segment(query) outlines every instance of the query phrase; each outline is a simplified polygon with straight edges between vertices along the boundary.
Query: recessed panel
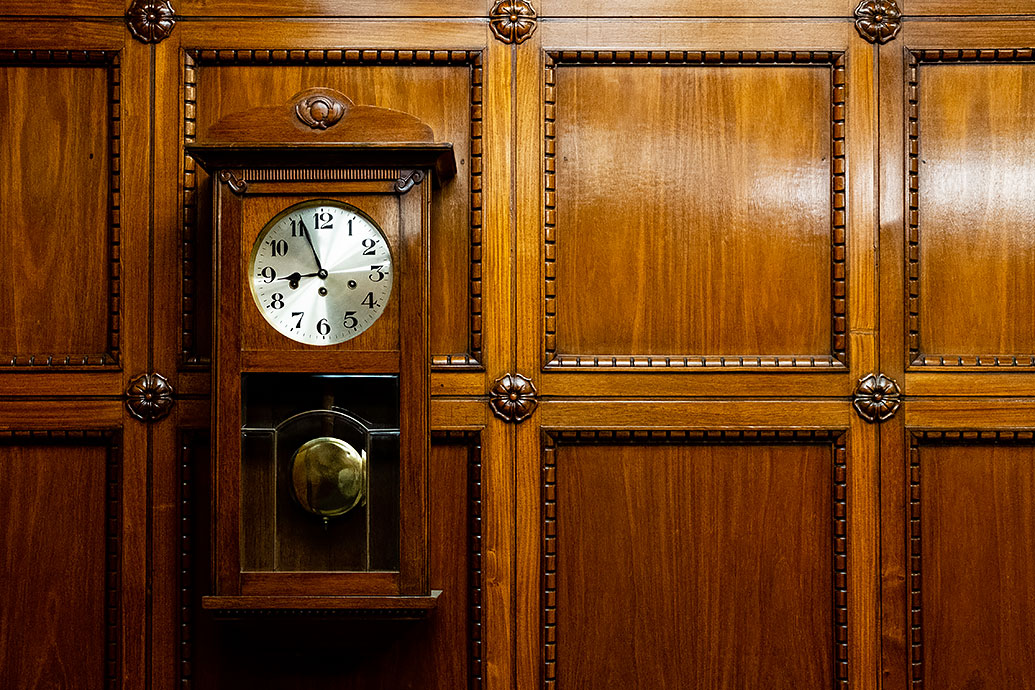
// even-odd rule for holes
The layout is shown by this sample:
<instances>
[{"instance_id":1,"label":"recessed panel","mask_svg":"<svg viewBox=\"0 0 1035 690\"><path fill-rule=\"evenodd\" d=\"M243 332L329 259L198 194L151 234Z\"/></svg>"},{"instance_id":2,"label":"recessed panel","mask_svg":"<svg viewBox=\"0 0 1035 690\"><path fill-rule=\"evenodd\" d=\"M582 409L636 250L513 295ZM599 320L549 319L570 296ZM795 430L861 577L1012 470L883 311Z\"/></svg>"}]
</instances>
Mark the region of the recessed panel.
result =
<instances>
[{"instance_id":1,"label":"recessed panel","mask_svg":"<svg viewBox=\"0 0 1035 690\"><path fill-rule=\"evenodd\" d=\"M912 201L908 259L910 282L909 321L910 357L913 364L958 366L962 365L1035 366L1035 214L1035 102L1035 64L990 61L986 65L937 59L912 63L910 185L918 190L918 204Z\"/></svg>"},{"instance_id":2,"label":"recessed panel","mask_svg":"<svg viewBox=\"0 0 1035 690\"><path fill-rule=\"evenodd\" d=\"M196 92L188 92L188 138L204 142L207 127L228 114L257 106L288 102L295 93L317 86L339 90L357 104L391 108L417 116L431 126L437 141L453 142L458 170L456 177L433 191L431 258L431 348L436 365L465 364L479 360L481 349L481 276L482 82L480 54L468 51L320 51L289 52L285 51L241 51L199 54L196 67L188 63L187 80L196 82ZM196 202L209 189L203 172L187 174L187 217L208 225L207 215L197 214ZM187 321L189 330L203 331L204 314L194 312ZM204 266L191 267L199 280L205 279ZM184 285L188 294L197 291L196 283ZM300 64L298 54L309 56ZM194 171L193 161L187 162L188 169Z\"/></svg>"},{"instance_id":3,"label":"recessed panel","mask_svg":"<svg viewBox=\"0 0 1035 690\"><path fill-rule=\"evenodd\" d=\"M110 339L112 300L112 262L119 258L111 243L111 206L118 207L110 186L112 167L118 160L118 141L108 143L118 105L109 102L110 72L104 65L71 65L56 56L54 64L0 62L0 244L3 248L5 283L0 295L0 354L5 365L98 364L118 344Z\"/></svg>"},{"instance_id":4,"label":"recessed panel","mask_svg":"<svg viewBox=\"0 0 1035 690\"><path fill-rule=\"evenodd\" d=\"M604 366L635 357L651 357L653 366L691 365L721 356L757 366L781 360L804 367L844 362L844 121L843 91L835 87L837 57L787 53L785 59L817 64L781 65L735 54L627 54L625 59L664 64L611 64L624 59L619 53L559 54L547 77L546 132L546 348L548 363Z\"/></svg>"},{"instance_id":5,"label":"recessed panel","mask_svg":"<svg viewBox=\"0 0 1035 690\"><path fill-rule=\"evenodd\" d=\"M69 687L88 689L109 688L116 679L106 667L108 589L115 586L118 577L107 573L106 525L108 518L106 449L98 446L40 445L13 445L9 441L0 445L0 541L3 545L0 596L0 688Z\"/></svg>"},{"instance_id":6,"label":"recessed panel","mask_svg":"<svg viewBox=\"0 0 1035 690\"><path fill-rule=\"evenodd\" d=\"M835 494L835 450L831 444L721 445L562 445L547 451L545 499L545 673L549 687L568 688L751 688L768 689L833 688L843 669L835 664L835 648L844 641L845 610L843 596L845 557L835 554L835 532L844 535L844 488Z\"/></svg>"},{"instance_id":7,"label":"recessed panel","mask_svg":"<svg viewBox=\"0 0 1035 690\"><path fill-rule=\"evenodd\" d=\"M1028 441L1023 445L921 445L913 450L914 501L911 507L913 544L913 583L911 619L914 623L912 659L922 660L922 668L914 668L913 676L921 675L927 688L1030 688L1035 659L1035 638L1030 621L1035 620L1035 450Z\"/></svg>"}]
</instances>

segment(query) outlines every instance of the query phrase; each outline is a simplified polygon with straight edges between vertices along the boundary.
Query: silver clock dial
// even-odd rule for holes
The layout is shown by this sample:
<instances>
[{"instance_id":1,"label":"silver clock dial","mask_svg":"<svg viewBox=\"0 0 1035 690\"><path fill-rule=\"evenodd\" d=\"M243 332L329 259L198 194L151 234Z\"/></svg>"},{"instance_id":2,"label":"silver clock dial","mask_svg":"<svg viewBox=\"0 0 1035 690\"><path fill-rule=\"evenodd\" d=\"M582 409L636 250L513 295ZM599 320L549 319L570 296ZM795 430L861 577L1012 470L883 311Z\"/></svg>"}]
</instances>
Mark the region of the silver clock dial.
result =
<instances>
[{"instance_id":1,"label":"silver clock dial","mask_svg":"<svg viewBox=\"0 0 1035 690\"><path fill-rule=\"evenodd\" d=\"M393 264L387 240L375 223L359 210L345 203L328 200L315 200L297 204L278 214L262 229L254 243L249 268L249 280L254 301L266 321L280 333L298 342L314 345L333 345L353 338L364 332L380 317L387 305L393 283Z\"/></svg>"}]
</instances>

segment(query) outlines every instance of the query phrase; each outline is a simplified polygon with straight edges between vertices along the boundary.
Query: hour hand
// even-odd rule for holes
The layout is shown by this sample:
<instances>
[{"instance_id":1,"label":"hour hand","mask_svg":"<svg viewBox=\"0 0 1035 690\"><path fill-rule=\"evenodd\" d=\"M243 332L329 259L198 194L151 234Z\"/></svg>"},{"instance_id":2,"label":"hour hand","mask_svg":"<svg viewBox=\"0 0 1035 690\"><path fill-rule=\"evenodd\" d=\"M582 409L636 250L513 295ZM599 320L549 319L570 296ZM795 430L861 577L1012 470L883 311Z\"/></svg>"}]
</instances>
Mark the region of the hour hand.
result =
<instances>
[{"instance_id":1,"label":"hour hand","mask_svg":"<svg viewBox=\"0 0 1035 690\"><path fill-rule=\"evenodd\" d=\"M294 289L298 287L298 283L301 278L308 277L314 277L319 275L319 273L313 273L301 274L297 271L287 276L277 278L277 280L285 280L289 281L289 286Z\"/></svg>"}]
</instances>

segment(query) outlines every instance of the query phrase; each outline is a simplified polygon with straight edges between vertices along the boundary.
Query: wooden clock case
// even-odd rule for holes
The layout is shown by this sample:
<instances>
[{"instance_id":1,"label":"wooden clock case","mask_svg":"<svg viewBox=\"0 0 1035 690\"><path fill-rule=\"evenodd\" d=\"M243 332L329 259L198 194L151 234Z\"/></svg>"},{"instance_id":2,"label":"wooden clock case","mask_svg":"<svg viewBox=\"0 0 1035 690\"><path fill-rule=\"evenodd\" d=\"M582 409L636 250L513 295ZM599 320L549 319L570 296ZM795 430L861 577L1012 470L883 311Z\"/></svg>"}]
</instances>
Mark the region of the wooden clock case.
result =
<instances>
[{"instance_id":1,"label":"wooden clock case","mask_svg":"<svg viewBox=\"0 0 1035 690\"><path fill-rule=\"evenodd\" d=\"M429 450L429 278L431 185L444 183L456 173L452 144L435 142L431 128L407 113L355 104L338 91L316 88L299 93L287 104L254 108L222 118L188 153L213 177L214 333L212 516L213 594L203 598L203 607L225 614L272 611L372 612L395 617L418 617L433 608L438 592L430 591L428 577L427 457ZM287 207L312 199L340 201L358 208L381 226L392 252L395 280L386 310L370 328L351 340L326 347L294 342L270 328L251 301L247 265L254 240L266 222ZM245 381L277 382L278 388L265 398L304 407L314 399L313 386L330 379L357 382L350 390L353 401L366 385L377 391L369 399L396 400L397 462L391 471L397 497L365 508L364 527L338 528L334 522L321 525L284 500L282 459L255 461L249 459L243 429L248 414ZM374 542L386 556L371 558ZM377 389L380 376L394 392ZM333 395L324 394L322 405L331 408Z\"/></svg>"}]
</instances>

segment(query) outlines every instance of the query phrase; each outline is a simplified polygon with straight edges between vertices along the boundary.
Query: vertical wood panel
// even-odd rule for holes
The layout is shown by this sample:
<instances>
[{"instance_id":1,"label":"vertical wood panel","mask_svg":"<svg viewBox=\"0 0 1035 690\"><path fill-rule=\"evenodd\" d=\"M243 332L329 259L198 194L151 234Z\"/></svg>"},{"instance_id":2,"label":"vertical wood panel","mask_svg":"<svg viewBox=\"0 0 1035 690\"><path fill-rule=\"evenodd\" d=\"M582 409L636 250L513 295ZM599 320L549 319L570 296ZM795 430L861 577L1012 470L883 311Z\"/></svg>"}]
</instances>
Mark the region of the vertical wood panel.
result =
<instances>
[{"instance_id":1,"label":"vertical wood panel","mask_svg":"<svg viewBox=\"0 0 1035 690\"><path fill-rule=\"evenodd\" d=\"M1035 69L1031 50L983 51L922 51L911 54L909 91L910 189L917 190L918 202L911 204L909 247L909 342L911 359L915 365L1035 366L1035 172L1029 163L1035 154Z\"/></svg>"},{"instance_id":2,"label":"vertical wood panel","mask_svg":"<svg viewBox=\"0 0 1035 690\"><path fill-rule=\"evenodd\" d=\"M551 366L725 366L723 357L740 366L827 366L844 364L846 347L845 224L845 126L843 57L829 53L741 53L605 52L551 52L545 78L545 238L546 354Z\"/></svg>"},{"instance_id":3,"label":"vertical wood panel","mask_svg":"<svg viewBox=\"0 0 1035 690\"><path fill-rule=\"evenodd\" d=\"M912 435L909 469L909 551L911 558L910 597L912 688L1035 688L1030 671L1035 665L1035 636L1030 625L1035 613L1035 454L1031 433L986 433L982 444L977 434L933 433Z\"/></svg>"},{"instance_id":4,"label":"vertical wood panel","mask_svg":"<svg viewBox=\"0 0 1035 690\"><path fill-rule=\"evenodd\" d=\"M118 677L119 612L119 462L117 442L111 434L68 434L58 432L33 435L0 435L0 541L4 545L0 559L0 611L4 612L0 632L0 686L8 688L60 687L65 688L110 688Z\"/></svg>"},{"instance_id":5,"label":"vertical wood panel","mask_svg":"<svg viewBox=\"0 0 1035 690\"><path fill-rule=\"evenodd\" d=\"M544 456L543 513L544 522L543 679L545 688L686 687L775 688L847 687L846 467L843 445L771 445L756 434L732 433L729 444L719 441L706 445L702 433L688 446L679 434L627 436L619 446L608 434L573 435L556 445L548 438ZM803 432L802 441L832 441L830 434Z\"/></svg>"},{"instance_id":6,"label":"vertical wood panel","mask_svg":"<svg viewBox=\"0 0 1035 690\"><path fill-rule=\"evenodd\" d=\"M109 51L0 51L0 237L9 279L0 294L0 310L9 317L0 322L0 365L32 366L117 364L119 345L119 245L120 93L118 55Z\"/></svg>"}]
</instances>

